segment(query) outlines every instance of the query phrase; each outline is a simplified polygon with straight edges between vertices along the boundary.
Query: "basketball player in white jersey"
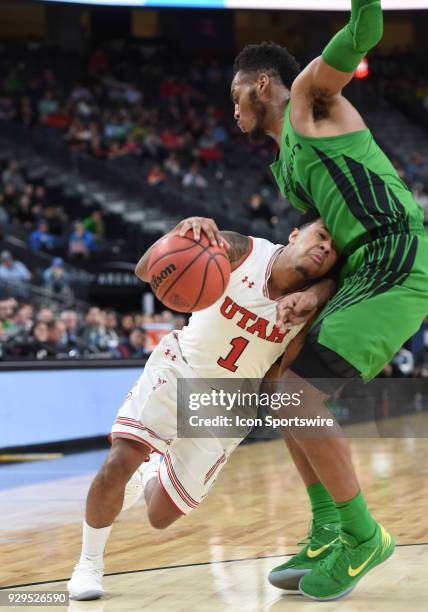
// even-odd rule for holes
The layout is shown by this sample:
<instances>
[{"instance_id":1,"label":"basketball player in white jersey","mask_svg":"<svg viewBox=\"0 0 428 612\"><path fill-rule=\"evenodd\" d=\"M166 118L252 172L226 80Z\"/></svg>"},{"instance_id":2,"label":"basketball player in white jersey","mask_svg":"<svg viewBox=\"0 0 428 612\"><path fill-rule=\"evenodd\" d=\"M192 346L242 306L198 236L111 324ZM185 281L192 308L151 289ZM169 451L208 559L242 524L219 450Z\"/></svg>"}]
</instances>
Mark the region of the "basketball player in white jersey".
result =
<instances>
[{"instance_id":1,"label":"basketball player in white jersey","mask_svg":"<svg viewBox=\"0 0 428 612\"><path fill-rule=\"evenodd\" d=\"M229 283L223 296L210 307L191 316L187 327L164 337L150 357L142 375L128 395L119 411L111 432L112 445L109 455L91 485L87 499L81 556L68 585L71 598L81 600L100 598L104 593L102 585L104 549L114 521L121 510L129 508L144 493L149 521L153 527L163 529L198 506L205 497L229 456L239 443L240 439L200 438L177 438L177 378L218 378L261 379L282 355L292 339L300 341L309 325L303 322L281 330L275 325L278 299L289 293L292 305L297 291L301 309L306 310L303 321L323 307L334 292L334 282L326 279L308 287L310 281L324 276L335 265L338 255L327 230L320 219L292 232L286 246L273 244L265 239L251 238L232 232L220 232L211 219L191 218L180 223L171 233L183 235L191 228L197 240L203 230L212 243L226 246L232 270ZM136 273L142 281L151 281L147 270L150 248L137 264Z\"/></svg>"}]
</instances>

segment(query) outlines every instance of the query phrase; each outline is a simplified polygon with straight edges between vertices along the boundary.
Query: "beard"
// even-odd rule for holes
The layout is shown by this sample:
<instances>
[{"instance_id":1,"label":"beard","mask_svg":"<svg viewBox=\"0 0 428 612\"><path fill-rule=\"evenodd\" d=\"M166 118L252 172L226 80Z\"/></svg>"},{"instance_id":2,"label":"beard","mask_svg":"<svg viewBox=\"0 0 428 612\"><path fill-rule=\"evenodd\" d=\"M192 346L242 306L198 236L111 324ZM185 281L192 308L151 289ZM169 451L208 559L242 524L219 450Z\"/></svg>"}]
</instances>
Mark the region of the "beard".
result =
<instances>
[{"instance_id":1,"label":"beard","mask_svg":"<svg viewBox=\"0 0 428 612\"><path fill-rule=\"evenodd\" d=\"M266 138L266 134L264 126L266 115L266 109L265 105L261 102L256 93L255 87L249 93L249 97L251 104L251 109L253 113L256 118L256 123L254 127L248 134L251 141L258 141Z\"/></svg>"},{"instance_id":2,"label":"beard","mask_svg":"<svg viewBox=\"0 0 428 612\"><path fill-rule=\"evenodd\" d=\"M309 272L305 267L301 265L297 265L295 268L295 271L299 273L302 276L305 281L307 281L311 280L311 277Z\"/></svg>"}]
</instances>

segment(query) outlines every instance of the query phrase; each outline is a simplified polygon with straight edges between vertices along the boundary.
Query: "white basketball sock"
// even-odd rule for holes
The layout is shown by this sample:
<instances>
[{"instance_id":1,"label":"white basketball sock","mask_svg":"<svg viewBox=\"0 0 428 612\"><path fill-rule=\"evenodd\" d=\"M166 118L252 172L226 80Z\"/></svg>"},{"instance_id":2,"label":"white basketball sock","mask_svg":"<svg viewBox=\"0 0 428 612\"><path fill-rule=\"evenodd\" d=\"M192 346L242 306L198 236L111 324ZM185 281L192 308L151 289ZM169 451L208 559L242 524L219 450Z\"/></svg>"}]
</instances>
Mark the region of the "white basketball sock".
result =
<instances>
[{"instance_id":1,"label":"white basketball sock","mask_svg":"<svg viewBox=\"0 0 428 612\"><path fill-rule=\"evenodd\" d=\"M87 524L85 520L83 522L82 549L81 556L81 560L89 559L89 560L102 562L105 547L112 528L112 525L102 528L94 528Z\"/></svg>"}]
</instances>

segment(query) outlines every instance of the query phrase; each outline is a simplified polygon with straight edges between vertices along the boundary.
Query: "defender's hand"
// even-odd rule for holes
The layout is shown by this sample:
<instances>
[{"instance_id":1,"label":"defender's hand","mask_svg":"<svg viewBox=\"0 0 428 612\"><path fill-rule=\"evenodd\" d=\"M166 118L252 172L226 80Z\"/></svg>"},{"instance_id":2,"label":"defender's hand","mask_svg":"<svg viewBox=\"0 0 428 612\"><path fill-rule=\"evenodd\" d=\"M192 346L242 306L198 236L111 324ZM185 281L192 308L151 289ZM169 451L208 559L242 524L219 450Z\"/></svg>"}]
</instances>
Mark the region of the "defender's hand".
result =
<instances>
[{"instance_id":1,"label":"defender's hand","mask_svg":"<svg viewBox=\"0 0 428 612\"><path fill-rule=\"evenodd\" d=\"M282 333L286 333L292 325L299 325L307 322L317 313L319 306L319 301L316 295L310 291L291 294L281 299L278 303L276 309L276 324Z\"/></svg>"},{"instance_id":2,"label":"defender's hand","mask_svg":"<svg viewBox=\"0 0 428 612\"><path fill-rule=\"evenodd\" d=\"M193 230L194 239L199 241L201 236L201 232L204 232L207 236L212 246L218 246L227 248L225 249L230 249L230 245L222 236L214 220L210 218L196 217L191 217L180 222L171 232L174 235L184 236L189 230Z\"/></svg>"}]
</instances>

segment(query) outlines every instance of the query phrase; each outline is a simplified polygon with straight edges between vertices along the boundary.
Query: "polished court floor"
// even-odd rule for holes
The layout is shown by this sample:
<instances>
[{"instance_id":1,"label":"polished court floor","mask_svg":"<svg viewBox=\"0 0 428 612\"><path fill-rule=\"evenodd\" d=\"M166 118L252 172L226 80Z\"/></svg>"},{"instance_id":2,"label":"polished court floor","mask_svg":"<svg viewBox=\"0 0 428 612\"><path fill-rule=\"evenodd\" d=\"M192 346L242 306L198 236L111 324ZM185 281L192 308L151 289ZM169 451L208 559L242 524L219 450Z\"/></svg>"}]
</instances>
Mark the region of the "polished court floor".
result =
<instances>
[{"instance_id":1,"label":"polished court floor","mask_svg":"<svg viewBox=\"0 0 428 612\"><path fill-rule=\"evenodd\" d=\"M108 597L97 602L71 602L69 608L57 606L56 610L130 611L143 609L155 612L185 611L222 612L271 610L301 612L321 606L323 611L427 611L428 606L428 438L357 438L352 440L355 463L369 504L378 519L396 536L399 546L390 561L369 574L349 598L341 602L319 604L305 600L298 595L284 594L268 584L266 577L269 569L297 550L297 542L305 536L310 516L303 488L281 440L241 446L226 465L210 495L197 510L165 531L155 531L146 523L144 504L138 505L119 517L107 547L105 584ZM14 587L24 590L63 590L80 551L80 529L85 495L91 478L105 456L104 450L42 462L0 466L0 504L2 520L0 532L0 587ZM41 611L54 608L38 607Z\"/></svg>"}]
</instances>

